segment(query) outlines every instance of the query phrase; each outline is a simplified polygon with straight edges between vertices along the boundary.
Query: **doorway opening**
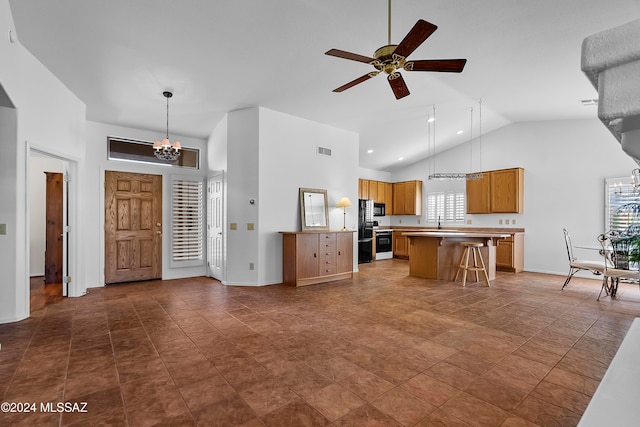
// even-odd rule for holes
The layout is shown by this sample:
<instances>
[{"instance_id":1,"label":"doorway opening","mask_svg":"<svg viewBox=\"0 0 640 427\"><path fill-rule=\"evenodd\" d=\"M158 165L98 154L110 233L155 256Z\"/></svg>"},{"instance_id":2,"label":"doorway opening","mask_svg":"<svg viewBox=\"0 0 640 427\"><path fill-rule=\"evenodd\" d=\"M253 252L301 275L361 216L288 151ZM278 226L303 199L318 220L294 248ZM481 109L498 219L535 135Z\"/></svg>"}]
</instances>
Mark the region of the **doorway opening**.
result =
<instances>
[{"instance_id":1,"label":"doorway opening","mask_svg":"<svg viewBox=\"0 0 640 427\"><path fill-rule=\"evenodd\" d=\"M30 149L29 154L28 188L29 206L29 261L30 313L61 300L68 294L68 262L69 248L67 236L68 230L68 209L69 205L68 188L68 161L38 150Z\"/></svg>"}]
</instances>

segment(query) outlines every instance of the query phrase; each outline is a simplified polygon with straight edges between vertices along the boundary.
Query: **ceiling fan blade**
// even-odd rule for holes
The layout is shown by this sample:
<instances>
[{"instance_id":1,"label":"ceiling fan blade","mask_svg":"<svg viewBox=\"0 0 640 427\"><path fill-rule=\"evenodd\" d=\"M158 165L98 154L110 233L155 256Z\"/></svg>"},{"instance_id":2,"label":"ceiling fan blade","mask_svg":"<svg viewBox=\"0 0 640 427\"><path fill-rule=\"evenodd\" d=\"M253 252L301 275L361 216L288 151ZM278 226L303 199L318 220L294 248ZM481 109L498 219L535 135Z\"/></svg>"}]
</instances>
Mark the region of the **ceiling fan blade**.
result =
<instances>
[{"instance_id":1,"label":"ceiling fan blade","mask_svg":"<svg viewBox=\"0 0 640 427\"><path fill-rule=\"evenodd\" d=\"M400 99L410 94L402 75L396 72L391 74L387 78L392 89L396 99Z\"/></svg>"},{"instance_id":2,"label":"ceiling fan blade","mask_svg":"<svg viewBox=\"0 0 640 427\"><path fill-rule=\"evenodd\" d=\"M394 53L403 57L406 58L432 34L439 27L424 20L420 19L397 46Z\"/></svg>"},{"instance_id":3,"label":"ceiling fan blade","mask_svg":"<svg viewBox=\"0 0 640 427\"><path fill-rule=\"evenodd\" d=\"M341 50L335 49L331 49L324 54L328 55L337 57L351 60L366 63L370 63L376 60L374 58L368 57L361 55L348 52Z\"/></svg>"},{"instance_id":4,"label":"ceiling fan blade","mask_svg":"<svg viewBox=\"0 0 640 427\"><path fill-rule=\"evenodd\" d=\"M370 72L348 83L333 90L333 92L341 92L352 87L365 81L377 75L379 73L377 72Z\"/></svg>"},{"instance_id":5,"label":"ceiling fan blade","mask_svg":"<svg viewBox=\"0 0 640 427\"><path fill-rule=\"evenodd\" d=\"M406 62L403 68L408 71L422 71L445 72L450 72L459 73L463 70L467 60L465 59L439 59L435 60L419 60Z\"/></svg>"}]
</instances>

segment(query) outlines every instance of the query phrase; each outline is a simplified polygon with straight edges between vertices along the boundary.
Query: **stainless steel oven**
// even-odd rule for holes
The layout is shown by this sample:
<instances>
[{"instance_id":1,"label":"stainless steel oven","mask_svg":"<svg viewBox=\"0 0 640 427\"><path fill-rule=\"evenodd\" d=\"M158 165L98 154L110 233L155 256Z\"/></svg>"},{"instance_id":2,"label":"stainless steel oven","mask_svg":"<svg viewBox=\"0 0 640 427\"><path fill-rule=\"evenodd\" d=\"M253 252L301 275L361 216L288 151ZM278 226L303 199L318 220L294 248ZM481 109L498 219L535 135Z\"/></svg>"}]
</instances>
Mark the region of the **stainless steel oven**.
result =
<instances>
[{"instance_id":1,"label":"stainless steel oven","mask_svg":"<svg viewBox=\"0 0 640 427\"><path fill-rule=\"evenodd\" d=\"M393 257L393 253L392 252L393 248L392 239L392 230L388 229L379 229L375 230L376 236L376 260L389 259Z\"/></svg>"}]
</instances>

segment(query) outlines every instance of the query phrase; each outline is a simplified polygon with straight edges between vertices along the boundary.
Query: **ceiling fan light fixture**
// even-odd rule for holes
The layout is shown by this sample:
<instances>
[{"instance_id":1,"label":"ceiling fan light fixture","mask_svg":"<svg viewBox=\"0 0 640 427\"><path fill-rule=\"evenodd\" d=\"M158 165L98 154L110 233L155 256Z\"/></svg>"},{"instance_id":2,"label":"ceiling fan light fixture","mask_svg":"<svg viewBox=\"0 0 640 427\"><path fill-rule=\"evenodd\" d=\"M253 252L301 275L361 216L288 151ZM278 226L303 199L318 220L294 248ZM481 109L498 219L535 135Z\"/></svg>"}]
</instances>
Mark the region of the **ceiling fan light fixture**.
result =
<instances>
[{"instance_id":1,"label":"ceiling fan light fixture","mask_svg":"<svg viewBox=\"0 0 640 427\"><path fill-rule=\"evenodd\" d=\"M420 18L399 44L391 44L391 0L389 0L388 25L388 44L377 49L374 53L373 58L337 49L331 49L324 54L345 59L366 63L374 67L377 71L368 73L345 84L333 90L333 92L342 92L371 78L382 72L388 74L387 79L397 100L410 94L402 76L397 70L414 71L449 72L461 73L466 63L466 59L442 59L407 61L407 57L425 41L439 27Z\"/></svg>"}]
</instances>

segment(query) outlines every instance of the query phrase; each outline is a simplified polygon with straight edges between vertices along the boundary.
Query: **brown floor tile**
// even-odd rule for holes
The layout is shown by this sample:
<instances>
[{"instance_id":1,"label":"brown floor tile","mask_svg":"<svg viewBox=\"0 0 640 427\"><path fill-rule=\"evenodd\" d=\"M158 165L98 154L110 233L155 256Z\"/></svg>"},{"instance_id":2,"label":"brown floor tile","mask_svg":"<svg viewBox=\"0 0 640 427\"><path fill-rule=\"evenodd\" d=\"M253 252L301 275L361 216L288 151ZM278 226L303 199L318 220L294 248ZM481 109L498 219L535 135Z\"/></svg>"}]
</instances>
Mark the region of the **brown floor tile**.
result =
<instances>
[{"instance_id":1,"label":"brown floor tile","mask_svg":"<svg viewBox=\"0 0 640 427\"><path fill-rule=\"evenodd\" d=\"M458 389L463 389L477 378L477 375L467 370L446 362L441 362L424 371L424 373L449 385Z\"/></svg>"},{"instance_id":2,"label":"brown floor tile","mask_svg":"<svg viewBox=\"0 0 640 427\"><path fill-rule=\"evenodd\" d=\"M193 414L198 426L207 426L226 427L247 425L251 422L258 419L254 411L236 394L234 394L205 407L197 411L193 412Z\"/></svg>"},{"instance_id":3,"label":"brown floor tile","mask_svg":"<svg viewBox=\"0 0 640 427\"><path fill-rule=\"evenodd\" d=\"M518 356L510 355L504 359L497 365L485 374L484 377L501 383L507 386L521 391L527 393L533 389L552 368L547 365Z\"/></svg>"},{"instance_id":4,"label":"brown floor tile","mask_svg":"<svg viewBox=\"0 0 640 427\"><path fill-rule=\"evenodd\" d=\"M269 381L262 382L241 392L240 395L259 416L266 414L297 399L298 396L287 387L283 385L274 379Z\"/></svg>"},{"instance_id":5,"label":"brown floor tile","mask_svg":"<svg viewBox=\"0 0 640 427\"><path fill-rule=\"evenodd\" d=\"M525 392L509 387L498 381L483 377L482 376L465 388L465 392L478 398L484 401L492 404L506 411L511 411L517 407L520 402L524 399L527 394Z\"/></svg>"},{"instance_id":6,"label":"brown floor tile","mask_svg":"<svg viewBox=\"0 0 640 427\"><path fill-rule=\"evenodd\" d=\"M367 404L359 407L334 422L334 425L343 427L352 426L388 427L402 427L402 425L393 419L372 406Z\"/></svg>"},{"instance_id":7,"label":"brown floor tile","mask_svg":"<svg viewBox=\"0 0 640 427\"><path fill-rule=\"evenodd\" d=\"M315 392L305 398L309 403L331 421L334 421L358 407L362 406L365 402L347 389L339 385L334 383Z\"/></svg>"},{"instance_id":8,"label":"brown floor tile","mask_svg":"<svg viewBox=\"0 0 640 427\"><path fill-rule=\"evenodd\" d=\"M413 425L431 413L435 408L431 405L416 397L404 389L398 387L389 391L370 403L375 407L384 413L398 421L403 425Z\"/></svg>"},{"instance_id":9,"label":"brown floor tile","mask_svg":"<svg viewBox=\"0 0 640 427\"><path fill-rule=\"evenodd\" d=\"M422 400L436 407L439 407L458 393L461 391L439 380L424 374L420 374L401 385L401 387Z\"/></svg>"},{"instance_id":10,"label":"brown floor tile","mask_svg":"<svg viewBox=\"0 0 640 427\"><path fill-rule=\"evenodd\" d=\"M407 261L394 259L362 265L353 280L299 288L275 285L257 288L224 286L206 277L126 284L94 289L81 299L62 299L32 313L28 320L0 326L0 393L3 401L88 401L88 414L40 414L0 417L0 425L10 420L18 425L135 425L210 426L349 425L458 426L481 425L522 426L575 425L637 313L638 298L624 297L596 303L597 281L574 278L570 287L560 291L563 277L525 272L517 274L499 272L490 289L475 283L463 288L458 284L407 277Z\"/></svg>"},{"instance_id":11,"label":"brown floor tile","mask_svg":"<svg viewBox=\"0 0 640 427\"><path fill-rule=\"evenodd\" d=\"M508 412L466 393L460 393L443 405L440 409L444 412L449 414L459 419L464 420L473 426L499 426L508 416Z\"/></svg>"},{"instance_id":12,"label":"brown floor tile","mask_svg":"<svg viewBox=\"0 0 640 427\"><path fill-rule=\"evenodd\" d=\"M586 409L591 397L568 388L545 380L540 383L529 395L539 399L559 406L579 414L583 413Z\"/></svg>"},{"instance_id":13,"label":"brown floor tile","mask_svg":"<svg viewBox=\"0 0 640 427\"><path fill-rule=\"evenodd\" d=\"M297 399L263 416L262 420L267 427L295 426L322 427L331 425L330 421L314 408L301 400Z\"/></svg>"},{"instance_id":14,"label":"brown floor tile","mask_svg":"<svg viewBox=\"0 0 640 427\"><path fill-rule=\"evenodd\" d=\"M566 409L530 396L525 399L513 412L513 414L532 422L544 426L554 426L561 427L577 425L580 418L578 414L570 411Z\"/></svg>"}]
</instances>

